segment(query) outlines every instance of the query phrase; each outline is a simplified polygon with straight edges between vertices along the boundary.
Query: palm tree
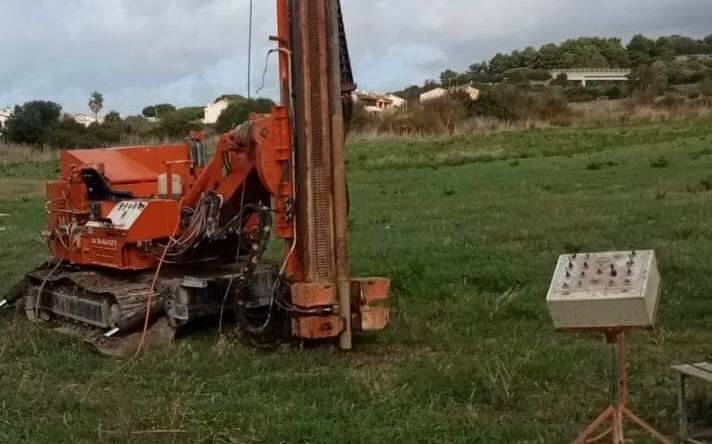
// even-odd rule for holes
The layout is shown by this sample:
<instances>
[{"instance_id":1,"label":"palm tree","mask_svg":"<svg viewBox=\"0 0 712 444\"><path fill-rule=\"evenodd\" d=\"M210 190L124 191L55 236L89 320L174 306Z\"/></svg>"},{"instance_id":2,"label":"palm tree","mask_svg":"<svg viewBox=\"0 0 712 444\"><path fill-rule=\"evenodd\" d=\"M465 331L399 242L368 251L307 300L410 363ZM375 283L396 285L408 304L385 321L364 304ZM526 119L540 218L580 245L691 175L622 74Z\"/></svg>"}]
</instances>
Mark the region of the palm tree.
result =
<instances>
[{"instance_id":1,"label":"palm tree","mask_svg":"<svg viewBox=\"0 0 712 444\"><path fill-rule=\"evenodd\" d=\"M89 107L95 116L95 123L99 124L98 117L99 112L103 109L104 99L102 94L96 91L91 93L89 103L88 102Z\"/></svg>"}]
</instances>

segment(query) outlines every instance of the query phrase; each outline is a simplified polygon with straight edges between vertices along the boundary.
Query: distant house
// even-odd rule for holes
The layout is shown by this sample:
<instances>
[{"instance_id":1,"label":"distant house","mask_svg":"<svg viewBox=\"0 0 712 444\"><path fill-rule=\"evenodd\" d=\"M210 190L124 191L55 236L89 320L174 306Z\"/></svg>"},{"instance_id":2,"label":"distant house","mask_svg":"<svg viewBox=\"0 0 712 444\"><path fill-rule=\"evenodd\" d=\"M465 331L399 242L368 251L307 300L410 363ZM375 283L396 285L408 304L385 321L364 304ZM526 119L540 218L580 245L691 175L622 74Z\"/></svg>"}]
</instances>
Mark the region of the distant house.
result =
<instances>
[{"instance_id":1,"label":"distant house","mask_svg":"<svg viewBox=\"0 0 712 444\"><path fill-rule=\"evenodd\" d=\"M204 109L204 113L203 124L216 124L220 116L228 107L233 101L227 98L222 98L212 103L207 105Z\"/></svg>"},{"instance_id":2,"label":"distant house","mask_svg":"<svg viewBox=\"0 0 712 444\"><path fill-rule=\"evenodd\" d=\"M423 103L434 100L439 99L448 95L448 91L447 89L440 87L435 88L420 94L419 99L420 102Z\"/></svg>"},{"instance_id":3,"label":"distant house","mask_svg":"<svg viewBox=\"0 0 712 444\"><path fill-rule=\"evenodd\" d=\"M74 113L72 114L68 114L70 118L77 122L85 127L89 127L91 125L95 123L104 124L105 114L100 114L95 117L95 115L86 113Z\"/></svg>"},{"instance_id":4,"label":"distant house","mask_svg":"<svg viewBox=\"0 0 712 444\"><path fill-rule=\"evenodd\" d=\"M631 73L631 69L627 68L574 68L570 69L556 69L548 71L553 79L557 79L564 74L568 82L580 82L582 87L586 87L588 82L627 82Z\"/></svg>"},{"instance_id":5,"label":"distant house","mask_svg":"<svg viewBox=\"0 0 712 444\"><path fill-rule=\"evenodd\" d=\"M355 91L353 94L354 103L358 103L362 104L367 112L374 115L379 115L385 112L405 107L407 103L406 100L398 96L391 94L368 93L360 91Z\"/></svg>"},{"instance_id":6,"label":"distant house","mask_svg":"<svg viewBox=\"0 0 712 444\"><path fill-rule=\"evenodd\" d=\"M4 109L0 109L0 129L5 128L6 123L14 112L12 108L9 107Z\"/></svg>"},{"instance_id":7,"label":"distant house","mask_svg":"<svg viewBox=\"0 0 712 444\"><path fill-rule=\"evenodd\" d=\"M469 96L474 101L478 100L480 96L480 90L469 85L460 85L462 86L457 86L446 89L442 87L435 88L420 94L419 99L421 103L423 103L441 98L447 96L455 92L463 92Z\"/></svg>"},{"instance_id":8,"label":"distant house","mask_svg":"<svg viewBox=\"0 0 712 444\"><path fill-rule=\"evenodd\" d=\"M401 97L397 96L393 94L387 94L386 97L387 99L391 100L394 108L402 108L407 106L407 100Z\"/></svg>"}]
</instances>

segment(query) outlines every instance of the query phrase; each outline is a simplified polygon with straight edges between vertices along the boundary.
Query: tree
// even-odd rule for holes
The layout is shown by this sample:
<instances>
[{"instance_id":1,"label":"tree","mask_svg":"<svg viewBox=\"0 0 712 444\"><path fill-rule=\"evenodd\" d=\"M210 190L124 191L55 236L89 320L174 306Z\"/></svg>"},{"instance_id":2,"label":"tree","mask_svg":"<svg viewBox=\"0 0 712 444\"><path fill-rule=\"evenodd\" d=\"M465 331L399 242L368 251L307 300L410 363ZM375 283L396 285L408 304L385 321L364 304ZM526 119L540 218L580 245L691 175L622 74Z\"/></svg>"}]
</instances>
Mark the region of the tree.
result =
<instances>
[{"instance_id":1,"label":"tree","mask_svg":"<svg viewBox=\"0 0 712 444\"><path fill-rule=\"evenodd\" d=\"M180 108L175 111L187 119L193 121L198 121L203 119L204 115L204 107L186 107Z\"/></svg>"},{"instance_id":2,"label":"tree","mask_svg":"<svg viewBox=\"0 0 712 444\"><path fill-rule=\"evenodd\" d=\"M192 131L200 130L203 125L192 120L187 116L182 113L174 112L161 117L160 126L156 129L160 136L177 137L185 137Z\"/></svg>"},{"instance_id":3,"label":"tree","mask_svg":"<svg viewBox=\"0 0 712 444\"><path fill-rule=\"evenodd\" d=\"M518 68L512 69L507 71L503 73L503 77L506 83L515 84L528 84L529 80L527 76L527 68Z\"/></svg>"},{"instance_id":4,"label":"tree","mask_svg":"<svg viewBox=\"0 0 712 444\"><path fill-rule=\"evenodd\" d=\"M233 102L221 114L217 121L216 126L217 131L222 132L226 132L234 128L238 125L246 121L251 113L268 113L274 105L273 100L262 98Z\"/></svg>"},{"instance_id":5,"label":"tree","mask_svg":"<svg viewBox=\"0 0 712 444\"><path fill-rule=\"evenodd\" d=\"M628 67L630 66L630 59L627 50L622 44L621 39L615 38L608 39L602 39L599 43L599 52L607 59L609 66L617 68Z\"/></svg>"},{"instance_id":6,"label":"tree","mask_svg":"<svg viewBox=\"0 0 712 444\"><path fill-rule=\"evenodd\" d=\"M565 73L559 73L556 77L551 83L553 85L557 85L563 87L569 86L568 85L568 75Z\"/></svg>"},{"instance_id":7,"label":"tree","mask_svg":"<svg viewBox=\"0 0 712 444\"><path fill-rule=\"evenodd\" d=\"M539 69L554 69L562 67L562 54L559 47L556 44L550 43L541 47L539 51L535 67Z\"/></svg>"},{"instance_id":8,"label":"tree","mask_svg":"<svg viewBox=\"0 0 712 444\"><path fill-rule=\"evenodd\" d=\"M705 46L704 41L678 35L673 35L666 38L673 49L675 55L691 55L703 53L705 50Z\"/></svg>"},{"instance_id":9,"label":"tree","mask_svg":"<svg viewBox=\"0 0 712 444\"><path fill-rule=\"evenodd\" d=\"M518 67L516 62L512 56L500 53L498 53L490 60L489 65L490 74L501 74L510 69L516 68Z\"/></svg>"},{"instance_id":10,"label":"tree","mask_svg":"<svg viewBox=\"0 0 712 444\"><path fill-rule=\"evenodd\" d=\"M458 73L449 69L444 71L440 75L440 82L443 87L447 88L456 84L456 81L458 77Z\"/></svg>"},{"instance_id":11,"label":"tree","mask_svg":"<svg viewBox=\"0 0 712 444\"><path fill-rule=\"evenodd\" d=\"M57 123L61 114L61 106L53 102L43 101L30 101L21 106L16 106L13 114L6 123L6 127L4 132L9 142L23 144L28 144L39 145L47 143L52 129L53 125Z\"/></svg>"},{"instance_id":12,"label":"tree","mask_svg":"<svg viewBox=\"0 0 712 444\"><path fill-rule=\"evenodd\" d=\"M539 55L536 49L530 46L523 50L520 54L520 63L524 66L530 68L535 68L537 60Z\"/></svg>"},{"instance_id":13,"label":"tree","mask_svg":"<svg viewBox=\"0 0 712 444\"><path fill-rule=\"evenodd\" d=\"M160 118L168 114L172 113L176 111L176 107L170 104L155 104L157 105L146 106L142 111L143 116L150 118Z\"/></svg>"},{"instance_id":14,"label":"tree","mask_svg":"<svg viewBox=\"0 0 712 444\"><path fill-rule=\"evenodd\" d=\"M675 57L675 49L672 40L666 37L661 37L655 42L655 46L653 54L656 59L670 61Z\"/></svg>"},{"instance_id":15,"label":"tree","mask_svg":"<svg viewBox=\"0 0 712 444\"><path fill-rule=\"evenodd\" d=\"M712 33L704 38L704 42L708 44L708 45L712 45Z\"/></svg>"},{"instance_id":16,"label":"tree","mask_svg":"<svg viewBox=\"0 0 712 444\"><path fill-rule=\"evenodd\" d=\"M642 65L632 70L630 77L630 83L634 90L640 92L648 94L652 96L657 96L663 93L668 87L669 81L664 62L656 62L650 65Z\"/></svg>"},{"instance_id":17,"label":"tree","mask_svg":"<svg viewBox=\"0 0 712 444\"><path fill-rule=\"evenodd\" d=\"M627 47L628 56L633 66L637 66L645 64L651 64L655 49L655 42L640 34L636 34L631 40Z\"/></svg>"},{"instance_id":18,"label":"tree","mask_svg":"<svg viewBox=\"0 0 712 444\"><path fill-rule=\"evenodd\" d=\"M116 111L111 111L105 115L104 122L106 123L110 123L121 122L122 119L120 114Z\"/></svg>"},{"instance_id":19,"label":"tree","mask_svg":"<svg viewBox=\"0 0 712 444\"><path fill-rule=\"evenodd\" d=\"M486 75L489 69L487 61L484 61L480 63L475 63L469 66L469 70L468 72L473 79L480 76Z\"/></svg>"},{"instance_id":20,"label":"tree","mask_svg":"<svg viewBox=\"0 0 712 444\"><path fill-rule=\"evenodd\" d=\"M98 122L98 115L101 111L103 109L104 99L103 95L96 91L91 93L88 105L90 109L95 115L95 121Z\"/></svg>"},{"instance_id":21,"label":"tree","mask_svg":"<svg viewBox=\"0 0 712 444\"><path fill-rule=\"evenodd\" d=\"M221 101L226 100L231 102L236 101L243 101L243 102L247 100L247 98L241 95L237 94L223 94L215 99L214 103L217 103Z\"/></svg>"}]
</instances>

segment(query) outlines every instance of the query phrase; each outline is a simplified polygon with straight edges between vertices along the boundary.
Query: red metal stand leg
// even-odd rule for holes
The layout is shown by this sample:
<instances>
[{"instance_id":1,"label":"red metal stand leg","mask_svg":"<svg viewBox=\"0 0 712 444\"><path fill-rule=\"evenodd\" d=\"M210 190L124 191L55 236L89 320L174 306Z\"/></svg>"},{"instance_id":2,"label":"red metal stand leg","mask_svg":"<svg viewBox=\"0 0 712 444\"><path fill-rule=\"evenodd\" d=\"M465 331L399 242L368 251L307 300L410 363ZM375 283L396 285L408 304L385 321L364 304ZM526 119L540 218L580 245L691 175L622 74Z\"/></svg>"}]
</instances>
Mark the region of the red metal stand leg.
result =
<instances>
[{"instance_id":1,"label":"red metal stand leg","mask_svg":"<svg viewBox=\"0 0 712 444\"><path fill-rule=\"evenodd\" d=\"M627 406L629 397L628 374L625 347L624 331L620 330L606 331L606 340L608 344L615 348L612 352L611 378L612 404L587 427L576 440L573 444L590 444L601 441L610 436L612 444L625 444L624 425L625 418L629 419L652 437L662 444L672 444L672 441L667 438L633 413ZM610 420L610 427L596 435L594 434Z\"/></svg>"},{"instance_id":2,"label":"red metal stand leg","mask_svg":"<svg viewBox=\"0 0 712 444\"><path fill-rule=\"evenodd\" d=\"M579 436L573 444L586 444L599 441L609 435L613 430L611 427L604 432L596 436L592 436L600 427L613 418L615 414L615 410L613 406L610 406L593 421Z\"/></svg>"}]
</instances>

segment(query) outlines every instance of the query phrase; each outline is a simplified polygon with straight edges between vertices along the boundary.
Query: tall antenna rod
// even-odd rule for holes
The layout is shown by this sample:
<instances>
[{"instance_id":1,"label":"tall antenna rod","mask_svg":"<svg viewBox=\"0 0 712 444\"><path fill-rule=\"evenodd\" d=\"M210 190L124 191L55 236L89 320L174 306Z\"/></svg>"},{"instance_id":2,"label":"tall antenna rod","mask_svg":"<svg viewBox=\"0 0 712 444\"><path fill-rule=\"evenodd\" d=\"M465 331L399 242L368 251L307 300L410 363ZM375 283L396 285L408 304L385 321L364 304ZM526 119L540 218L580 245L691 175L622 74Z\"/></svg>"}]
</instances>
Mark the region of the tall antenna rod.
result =
<instances>
[{"instance_id":1,"label":"tall antenna rod","mask_svg":"<svg viewBox=\"0 0 712 444\"><path fill-rule=\"evenodd\" d=\"M249 107L249 101L251 98L251 59L252 53L253 31L253 13L254 5L253 0L249 0L249 17L248 40L248 58L247 69L248 73L247 82L247 96L248 102L247 106Z\"/></svg>"}]
</instances>

